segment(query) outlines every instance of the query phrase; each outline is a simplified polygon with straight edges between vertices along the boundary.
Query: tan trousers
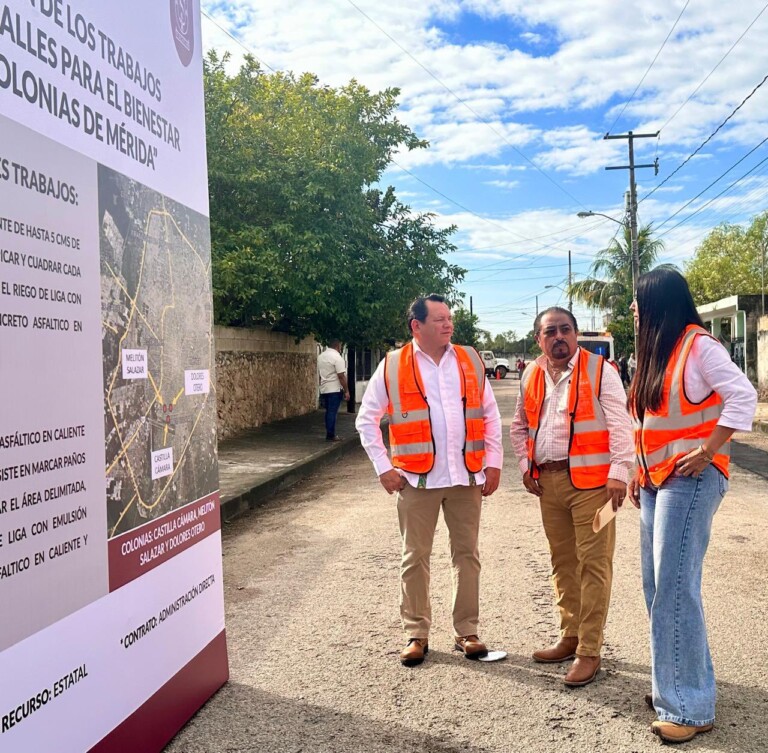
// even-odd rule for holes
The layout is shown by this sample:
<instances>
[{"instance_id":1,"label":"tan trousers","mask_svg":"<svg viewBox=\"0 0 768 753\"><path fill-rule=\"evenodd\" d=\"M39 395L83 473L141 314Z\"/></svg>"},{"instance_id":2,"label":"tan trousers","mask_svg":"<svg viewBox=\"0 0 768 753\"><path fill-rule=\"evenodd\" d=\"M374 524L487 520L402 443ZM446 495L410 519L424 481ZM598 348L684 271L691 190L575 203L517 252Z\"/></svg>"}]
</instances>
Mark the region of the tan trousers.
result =
<instances>
[{"instance_id":1,"label":"tan trousers","mask_svg":"<svg viewBox=\"0 0 768 753\"><path fill-rule=\"evenodd\" d=\"M544 493L540 500L543 525L549 543L552 565L552 577L556 601L560 616L561 637L578 637L577 655L599 657L603 642L603 631L606 621L611 591L615 542L615 519L598 533L592 531L592 523L595 513L607 500L604 487L589 491L577 490L571 483L567 470L542 473L538 481Z\"/></svg>"},{"instance_id":2,"label":"tan trousers","mask_svg":"<svg viewBox=\"0 0 768 753\"><path fill-rule=\"evenodd\" d=\"M478 546L479 523L482 503L480 486L458 486L436 489L417 489L408 485L398 494L397 505L402 544L400 613L406 638L428 638L431 622L431 609L429 592L430 576L430 559L435 531L441 506L449 534L453 590L453 626L456 637L477 634L479 617L479 582L480 566Z\"/></svg>"}]
</instances>

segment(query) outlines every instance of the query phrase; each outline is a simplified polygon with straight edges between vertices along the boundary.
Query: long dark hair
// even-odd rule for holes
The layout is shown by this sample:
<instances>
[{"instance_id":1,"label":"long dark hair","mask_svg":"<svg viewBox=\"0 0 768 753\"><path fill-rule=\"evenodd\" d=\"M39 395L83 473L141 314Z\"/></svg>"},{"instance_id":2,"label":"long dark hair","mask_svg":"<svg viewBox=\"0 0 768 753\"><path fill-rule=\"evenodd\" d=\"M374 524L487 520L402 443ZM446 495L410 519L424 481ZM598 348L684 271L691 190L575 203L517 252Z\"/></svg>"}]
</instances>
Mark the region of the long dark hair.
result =
<instances>
[{"instance_id":1,"label":"long dark hair","mask_svg":"<svg viewBox=\"0 0 768 753\"><path fill-rule=\"evenodd\" d=\"M641 420L647 408L656 412L661 407L666 369L673 350L687 325L694 324L705 327L697 311L686 280L679 271L669 266L660 266L641 276L638 281L636 306L639 314L637 369L629 398Z\"/></svg>"}]
</instances>

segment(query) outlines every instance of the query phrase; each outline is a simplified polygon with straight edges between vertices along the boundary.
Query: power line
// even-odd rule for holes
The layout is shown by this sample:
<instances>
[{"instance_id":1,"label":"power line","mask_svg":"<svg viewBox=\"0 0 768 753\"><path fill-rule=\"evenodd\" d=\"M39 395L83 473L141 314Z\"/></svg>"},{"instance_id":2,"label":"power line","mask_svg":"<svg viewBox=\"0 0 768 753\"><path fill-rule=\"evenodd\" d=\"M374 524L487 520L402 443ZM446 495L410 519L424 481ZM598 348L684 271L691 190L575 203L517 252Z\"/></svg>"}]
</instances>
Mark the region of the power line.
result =
<instances>
[{"instance_id":1,"label":"power line","mask_svg":"<svg viewBox=\"0 0 768 753\"><path fill-rule=\"evenodd\" d=\"M255 58L259 63L267 68L274 73L278 72L262 59L258 56L239 39L215 20L214 18L201 8L201 14L204 16L225 34L242 47L247 53Z\"/></svg>"},{"instance_id":2,"label":"power line","mask_svg":"<svg viewBox=\"0 0 768 753\"><path fill-rule=\"evenodd\" d=\"M669 119L663 124L659 130L661 131L669 125L679 113L695 95L740 42L768 7L768 2L766 4L745 30L734 43L710 72L700 83Z\"/></svg>"},{"instance_id":3,"label":"power line","mask_svg":"<svg viewBox=\"0 0 768 753\"><path fill-rule=\"evenodd\" d=\"M709 142L727 123L755 93L759 89L763 86L768 79L768 74L752 90L742 101L717 127L694 152L693 152L668 176L641 199L639 201L644 201L667 182Z\"/></svg>"},{"instance_id":4,"label":"power line","mask_svg":"<svg viewBox=\"0 0 768 753\"><path fill-rule=\"evenodd\" d=\"M479 219L501 230L506 233L515 236L518 240L514 242L527 243L534 242L542 248L551 248L557 250L566 250L553 244L538 243L536 238L528 238L486 218L470 209L447 195L428 183L412 172L398 163L392 158L390 158L391 162L403 171L446 200ZM273 72L277 71L262 60L246 45L218 22L205 11L201 9L201 13L213 23L218 28L229 37L243 48L248 53ZM502 261L508 262L521 257L530 255L526 252ZM362 14L367 16L363 11L358 8ZM372 19L368 19L375 24ZM545 235L540 237L549 237ZM572 238L567 238L566 241ZM549 235L555 235L555 233Z\"/></svg>"},{"instance_id":5,"label":"power line","mask_svg":"<svg viewBox=\"0 0 768 753\"><path fill-rule=\"evenodd\" d=\"M727 174L768 141L768 136L757 145L726 170L706 187L667 218L656 227L657 230L676 216L718 182ZM682 223L677 223L676 227ZM750 170L744 177L749 174ZM669 230L664 233L665 235Z\"/></svg>"},{"instance_id":6,"label":"power line","mask_svg":"<svg viewBox=\"0 0 768 753\"><path fill-rule=\"evenodd\" d=\"M690 0L686 0L685 4L673 25L653 59L629 98L622 108L612 125L607 132L611 132L632 100L655 63L678 24L689 4Z\"/></svg>"},{"instance_id":7,"label":"power line","mask_svg":"<svg viewBox=\"0 0 768 753\"><path fill-rule=\"evenodd\" d=\"M525 242L531 242L533 239L528 238L506 227L475 212L459 202L444 193L398 163L397 161L390 157L391 162L413 178L431 190L435 193L466 212L486 223L520 239ZM533 241L539 246L543 248L550 248L561 251L565 249L554 244L544 243ZM516 256L509 260L529 255L525 252Z\"/></svg>"},{"instance_id":8,"label":"power line","mask_svg":"<svg viewBox=\"0 0 768 753\"><path fill-rule=\"evenodd\" d=\"M351 0L346 0L352 6L401 50L407 55L482 123L488 127L523 159L561 191L583 208L587 209L580 201L556 181L546 172L539 167L520 150L509 141L504 134L497 131L489 121L484 118L464 100L422 63L407 49Z\"/></svg>"},{"instance_id":9,"label":"power line","mask_svg":"<svg viewBox=\"0 0 768 753\"><path fill-rule=\"evenodd\" d=\"M662 237L689 220L693 217L701 212L718 198L730 190L742 180L748 176L764 163L768 162L768 156L758 163L715 196L689 215L657 237ZM767 137L763 142L768 141Z\"/></svg>"}]
</instances>

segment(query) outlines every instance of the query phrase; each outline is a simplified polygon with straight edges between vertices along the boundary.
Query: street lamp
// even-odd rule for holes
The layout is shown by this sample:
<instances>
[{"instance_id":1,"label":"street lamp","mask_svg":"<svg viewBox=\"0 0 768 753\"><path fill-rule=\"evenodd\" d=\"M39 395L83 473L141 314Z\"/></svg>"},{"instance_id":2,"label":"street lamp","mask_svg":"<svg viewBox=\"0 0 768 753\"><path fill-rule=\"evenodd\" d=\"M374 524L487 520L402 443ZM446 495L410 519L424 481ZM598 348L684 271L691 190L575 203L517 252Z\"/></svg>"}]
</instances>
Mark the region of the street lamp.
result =
<instances>
[{"instance_id":1,"label":"street lamp","mask_svg":"<svg viewBox=\"0 0 768 753\"><path fill-rule=\"evenodd\" d=\"M572 312L572 295L570 289L567 290L559 285L548 284L549 285L544 285L545 289L550 289L555 288L560 290L568 295L569 299L568 309Z\"/></svg>"},{"instance_id":2,"label":"street lamp","mask_svg":"<svg viewBox=\"0 0 768 753\"><path fill-rule=\"evenodd\" d=\"M632 294L633 300L636 300L637 292L637 286L640 272L639 257L639 250L637 236L637 230L633 221L628 224L627 219L633 220L634 214L622 221L603 213L590 211L589 210L576 213L579 218L583 218L595 216L600 216L610 220L620 225L625 228L629 227L630 231L631 244L632 290ZM634 351L637 355L638 349L638 334L636 325L634 325Z\"/></svg>"}]
</instances>

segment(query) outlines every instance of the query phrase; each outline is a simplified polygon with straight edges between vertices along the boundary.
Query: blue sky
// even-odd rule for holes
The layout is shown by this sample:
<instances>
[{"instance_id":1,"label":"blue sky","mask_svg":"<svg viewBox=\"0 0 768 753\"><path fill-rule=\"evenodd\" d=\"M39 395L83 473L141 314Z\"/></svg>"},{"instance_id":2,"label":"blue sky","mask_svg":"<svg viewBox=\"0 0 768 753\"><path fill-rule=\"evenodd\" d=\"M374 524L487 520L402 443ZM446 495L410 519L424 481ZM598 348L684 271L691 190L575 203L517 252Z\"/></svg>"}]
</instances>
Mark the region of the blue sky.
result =
<instances>
[{"instance_id":1,"label":"blue sky","mask_svg":"<svg viewBox=\"0 0 768 753\"><path fill-rule=\"evenodd\" d=\"M315 73L325 85L339 86L354 78L374 90L395 86L401 89L399 117L430 143L430 149L399 155L384 178L414 210L434 212L438 225L457 225L455 262L470 270L461 286L467 306L471 296L481 327L495 334L511 329L521 334L530 328L538 297L539 309L566 301L558 286L565 286L569 249L575 280L587 275L594 253L609 242L620 225L603 218L577 219L577 211L593 210L621 220L628 171L604 171L605 166L627 164L627 141L602 139L605 133L661 133L635 142L636 163L651 163L658 157L661 171L638 170L639 222L653 222L667 246L660 260L683 265L709 231L722 221L742 223L766 208L768 142L762 145L768 123L768 82L759 88L696 155L672 174L723 122L763 80L768 42L768 6L761 0L726 5L719 0L638 1L584 0L577 5L565 0L428 0L415 4L409 0L202 0L204 47L231 51L235 67L246 48L270 68ZM583 330L600 323L600 316L578 305L573 308Z\"/></svg>"}]
</instances>

